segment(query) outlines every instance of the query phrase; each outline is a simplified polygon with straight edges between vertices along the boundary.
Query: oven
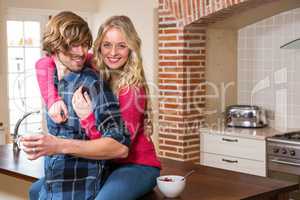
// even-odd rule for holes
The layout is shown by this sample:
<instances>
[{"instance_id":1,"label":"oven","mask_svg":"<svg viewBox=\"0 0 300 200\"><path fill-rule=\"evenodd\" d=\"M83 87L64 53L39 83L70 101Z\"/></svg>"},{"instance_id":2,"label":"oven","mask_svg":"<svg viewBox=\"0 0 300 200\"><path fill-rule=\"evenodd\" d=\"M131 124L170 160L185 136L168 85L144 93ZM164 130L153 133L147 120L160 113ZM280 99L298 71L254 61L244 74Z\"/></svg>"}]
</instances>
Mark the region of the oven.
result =
<instances>
[{"instance_id":1,"label":"oven","mask_svg":"<svg viewBox=\"0 0 300 200\"><path fill-rule=\"evenodd\" d=\"M268 176L272 178L276 178L283 179L291 181L295 181L300 182L300 130L295 132L290 132L283 134L274 136L267 138L267 160ZM298 190L291 195L291 200L300 200L300 191ZM280 174L280 176L277 175Z\"/></svg>"}]
</instances>

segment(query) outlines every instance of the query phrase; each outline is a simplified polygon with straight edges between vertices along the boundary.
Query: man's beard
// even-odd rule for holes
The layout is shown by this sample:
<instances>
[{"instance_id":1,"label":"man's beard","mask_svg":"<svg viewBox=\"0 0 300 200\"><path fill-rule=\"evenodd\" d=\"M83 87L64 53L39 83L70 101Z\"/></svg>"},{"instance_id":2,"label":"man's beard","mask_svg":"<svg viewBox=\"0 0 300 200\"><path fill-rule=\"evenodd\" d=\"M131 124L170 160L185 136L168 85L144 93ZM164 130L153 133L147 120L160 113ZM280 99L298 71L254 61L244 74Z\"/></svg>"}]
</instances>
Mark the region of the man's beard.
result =
<instances>
[{"instance_id":1,"label":"man's beard","mask_svg":"<svg viewBox=\"0 0 300 200\"><path fill-rule=\"evenodd\" d=\"M84 62L82 65L78 70L73 69L68 65L64 62L62 61L59 55L57 55L57 58L59 62L71 72L77 73L81 71L84 67ZM70 60L71 60L78 58L82 58L80 59L85 60L85 56L77 55L76 54L64 53L64 55L70 58Z\"/></svg>"}]
</instances>

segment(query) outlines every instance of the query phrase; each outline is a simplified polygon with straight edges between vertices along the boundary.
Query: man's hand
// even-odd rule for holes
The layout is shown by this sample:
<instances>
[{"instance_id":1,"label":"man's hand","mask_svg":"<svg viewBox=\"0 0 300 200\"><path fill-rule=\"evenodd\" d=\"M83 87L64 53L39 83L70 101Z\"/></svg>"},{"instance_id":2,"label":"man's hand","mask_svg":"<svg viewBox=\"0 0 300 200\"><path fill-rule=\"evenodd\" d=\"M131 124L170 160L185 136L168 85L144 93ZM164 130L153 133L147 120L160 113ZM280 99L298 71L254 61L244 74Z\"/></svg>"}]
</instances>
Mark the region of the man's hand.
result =
<instances>
[{"instance_id":1,"label":"man's hand","mask_svg":"<svg viewBox=\"0 0 300 200\"><path fill-rule=\"evenodd\" d=\"M52 104L48 111L48 113L51 119L56 123L60 123L65 122L68 118L68 112L67 107L63 100L59 100Z\"/></svg>"},{"instance_id":2,"label":"man's hand","mask_svg":"<svg viewBox=\"0 0 300 200\"><path fill-rule=\"evenodd\" d=\"M92 103L87 91L82 92L82 88L84 87L80 86L75 92L72 99L72 105L74 110L80 119L82 119L88 117L92 111Z\"/></svg>"},{"instance_id":3,"label":"man's hand","mask_svg":"<svg viewBox=\"0 0 300 200\"><path fill-rule=\"evenodd\" d=\"M20 142L22 146L23 151L27 154L27 158L30 160L34 160L42 156L58 154L60 154L62 150L58 148L60 147L59 143L62 139L49 134L35 134L33 135L23 135L20 140Z\"/></svg>"}]
</instances>

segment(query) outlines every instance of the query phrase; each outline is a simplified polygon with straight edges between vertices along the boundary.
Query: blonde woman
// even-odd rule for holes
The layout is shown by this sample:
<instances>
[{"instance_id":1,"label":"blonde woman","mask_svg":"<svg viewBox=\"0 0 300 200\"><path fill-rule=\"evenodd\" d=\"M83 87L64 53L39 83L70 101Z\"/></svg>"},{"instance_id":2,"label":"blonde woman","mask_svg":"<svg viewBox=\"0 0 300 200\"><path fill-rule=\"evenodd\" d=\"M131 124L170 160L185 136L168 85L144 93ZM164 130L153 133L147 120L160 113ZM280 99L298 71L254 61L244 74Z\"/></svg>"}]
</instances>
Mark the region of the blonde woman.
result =
<instances>
[{"instance_id":1,"label":"blonde woman","mask_svg":"<svg viewBox=\"0 0 300 200\"><path fill-rule=\"evenodd\" d=\"M148 87L145 79L141 55L141 41L130 19L125 16L113 16L106 21L99 29L97 37L94 43L94 48L93 52L94 56L92 63L93 67L97 69L102 77L107 82L119 101L121 115L131 135L131 145L128 157L124 159L118 159L114 160L113 165L114 169L108 177L96 198L100 200L110 200L114 199L131 200L137 199L153 189L156 184L156 179L159 175L161 166L159 161L156 156L154 146L149 136L150 131L146 131L147 122L152 122L151 108L150 104ZM36 67L39 72L43 71L44 76L37 75L43 97L49 108L53 110L52 114L52 118L58 122L63 122L68 116L60 113L67 113L64 103L57 94L57 90L53 85L53 80L48 78L53 71L54 66L51 58L47 57L41 59ZM79 88L73 95L73 106L76 113L81 120L81 125L90 139L95 139L101 137L101 133L96 128L97 126L94 115L91 111L92 106L88 92L84 91L83 88Z\"/></svg>"}]
</instances>

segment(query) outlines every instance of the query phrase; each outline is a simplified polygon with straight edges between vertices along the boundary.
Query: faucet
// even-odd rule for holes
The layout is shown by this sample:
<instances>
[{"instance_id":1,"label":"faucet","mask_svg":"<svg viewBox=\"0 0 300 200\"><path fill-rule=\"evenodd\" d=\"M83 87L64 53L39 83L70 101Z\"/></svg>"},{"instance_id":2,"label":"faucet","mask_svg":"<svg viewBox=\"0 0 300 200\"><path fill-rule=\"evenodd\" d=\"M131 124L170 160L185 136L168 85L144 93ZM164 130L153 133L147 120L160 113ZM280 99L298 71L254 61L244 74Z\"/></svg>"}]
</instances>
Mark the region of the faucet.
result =
<instances>
[{"instance_id":1,"label":"faucet","mask_svg":"<svg viewBox=\"0 0 300 200\"><path fill-rule=\"evenodd\" d=\"M20 149L18 145L18 131L22 121L30 115L36 113L36 114L40 113L39 109L38 111L29 112L24 114L17 122L14 128L13 137L13 149L19 151Z\"/></svg>"}]
</instances>

